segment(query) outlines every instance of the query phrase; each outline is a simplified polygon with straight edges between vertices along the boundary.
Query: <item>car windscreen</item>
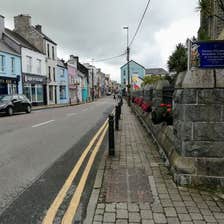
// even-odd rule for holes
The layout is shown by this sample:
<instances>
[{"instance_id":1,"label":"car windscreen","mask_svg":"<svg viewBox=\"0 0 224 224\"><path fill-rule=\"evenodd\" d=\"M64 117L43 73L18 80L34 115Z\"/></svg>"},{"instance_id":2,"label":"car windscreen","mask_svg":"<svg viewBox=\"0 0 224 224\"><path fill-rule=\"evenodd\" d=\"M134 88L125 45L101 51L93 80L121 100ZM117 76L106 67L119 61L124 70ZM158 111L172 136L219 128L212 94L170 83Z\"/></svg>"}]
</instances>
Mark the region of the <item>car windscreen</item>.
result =
<instances>
[{"instance_id":1,"label":"car windscreen","mask_svg":"<svg viewBox=\"0 0 224 224\"><path fill-rule=\"evenodd\" d=\"M0 96L0 103L4 103L10 101L12 97L13 96Z\"/></svg>"}]
</instances>

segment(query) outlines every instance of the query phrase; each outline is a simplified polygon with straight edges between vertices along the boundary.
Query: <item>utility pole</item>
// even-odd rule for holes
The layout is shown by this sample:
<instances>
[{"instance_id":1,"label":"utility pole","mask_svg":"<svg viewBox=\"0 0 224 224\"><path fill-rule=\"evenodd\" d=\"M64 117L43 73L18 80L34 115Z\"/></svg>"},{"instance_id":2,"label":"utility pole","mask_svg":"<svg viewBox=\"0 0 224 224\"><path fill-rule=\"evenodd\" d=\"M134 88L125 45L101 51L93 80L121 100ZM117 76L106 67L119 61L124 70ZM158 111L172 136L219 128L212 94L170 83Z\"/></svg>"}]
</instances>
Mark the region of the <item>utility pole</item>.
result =
<instances>
[{"instance_id":1,"label":"utility pole","mask_svg":"<svg viewBox=\"0 0 224 224\"><path fill-rule=\"evenodd\" d=\"M94 101L94 77L93 64L93 58L92 61L92 70L91 68L92 76L92 101Z\"/></svg>"},{"instance_id":2,"label":"utility pole","mask_svg":"<svg viewBox=\"0 0 224 224\"><path fill-rule=\"evenodd\" d=\"M131 103L130 103L131 101L130 86L131 88L130 83L130 64L129 66L130 58L130 54L129 39L129 27L122 27L127 30L127 67L128 79L127 94L128 105L129 107Z\"/></svg>"}]
</instances>

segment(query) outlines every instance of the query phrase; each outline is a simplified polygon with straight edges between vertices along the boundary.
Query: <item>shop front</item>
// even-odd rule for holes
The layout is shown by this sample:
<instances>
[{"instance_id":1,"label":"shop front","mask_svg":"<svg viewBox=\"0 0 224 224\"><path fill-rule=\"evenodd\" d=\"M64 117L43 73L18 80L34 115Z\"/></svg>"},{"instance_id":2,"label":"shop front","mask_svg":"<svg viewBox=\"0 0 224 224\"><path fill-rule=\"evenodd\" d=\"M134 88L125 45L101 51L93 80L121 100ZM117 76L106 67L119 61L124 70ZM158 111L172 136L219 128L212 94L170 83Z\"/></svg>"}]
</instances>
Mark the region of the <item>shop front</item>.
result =
<instances>
[{"instance_id":1,"label":"shop front","mask_svg":"<svg viewBox=\"0 0 224 224\"><path fill-rule=\"evenodd\" d=\"M14 77L16 78L8 77L1 76L0 79L0 95L10 95L20 93L19 91L19 87L18 87L20 80L20 76Z\"/></svg>"},{"instance_id":2,"label":"shop front","mask_svg":"<svg viewBox=\"0 0 224 224\"><path fill-rule=\"evenodd\" d=\"M32 103L33 106L46 105L47 103L47 94L46 89L47 81L47 77L38 75L24 74L22 75L23 79L23 92Z\"/></svg>"}]
</instances>

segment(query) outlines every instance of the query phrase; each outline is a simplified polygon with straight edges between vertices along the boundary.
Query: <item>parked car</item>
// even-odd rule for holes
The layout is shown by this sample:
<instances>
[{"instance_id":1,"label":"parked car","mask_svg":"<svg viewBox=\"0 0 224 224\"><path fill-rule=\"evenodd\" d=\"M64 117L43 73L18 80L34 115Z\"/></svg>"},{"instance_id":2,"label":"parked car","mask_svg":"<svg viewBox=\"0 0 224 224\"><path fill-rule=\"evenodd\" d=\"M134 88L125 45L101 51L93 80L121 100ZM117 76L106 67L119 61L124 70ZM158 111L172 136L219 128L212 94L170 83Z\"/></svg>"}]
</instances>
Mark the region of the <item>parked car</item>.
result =
<instances>
[{"instance_id":1,"label":"parked car","mask_svg":"<svg viewBox=\"0 0 224 224\"><path fill-rule=\"evenodd\" d=\"M19 112L23 112L30 113L32 109L32 107L31 103L27 97L23 95L16 94L14 95L0 95L0 113L5 113L9 115L10 116L14 114L15 113Z\"/></svg>"},{"instance_id":2,"label":"parked car","mask_svg":"<svg viewBox=\"0 0 224 224\"><path fill-rule=\"evenodd\" d=\"M106 94L108 96L110 96L112 94L109 90Z\"/></svg>"}]
</instances>

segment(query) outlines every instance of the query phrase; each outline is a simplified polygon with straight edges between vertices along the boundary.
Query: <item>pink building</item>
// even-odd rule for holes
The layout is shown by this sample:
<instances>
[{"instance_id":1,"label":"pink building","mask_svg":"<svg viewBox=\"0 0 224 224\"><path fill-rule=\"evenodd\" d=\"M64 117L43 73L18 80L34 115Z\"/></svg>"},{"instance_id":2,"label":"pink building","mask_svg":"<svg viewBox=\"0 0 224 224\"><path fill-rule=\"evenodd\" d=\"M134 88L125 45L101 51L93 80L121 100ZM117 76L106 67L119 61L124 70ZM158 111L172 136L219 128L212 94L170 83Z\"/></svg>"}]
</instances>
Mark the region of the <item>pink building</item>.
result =
<instances>
[{"instance_id":1,"label":"pink building","mask_svg":"<svg viewBox=\"0 0 224 224\"><path fill-rule=\"evenodd\" d=\"M80 102L80 100L78 96L78 81L77 83L78 77L77 66L75 64L71 63L71 60L69 60L67 65L68 69L69 88L69 95L70 103L76 103Z\"/></svg>"}]
</instances>

